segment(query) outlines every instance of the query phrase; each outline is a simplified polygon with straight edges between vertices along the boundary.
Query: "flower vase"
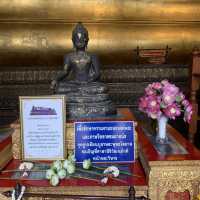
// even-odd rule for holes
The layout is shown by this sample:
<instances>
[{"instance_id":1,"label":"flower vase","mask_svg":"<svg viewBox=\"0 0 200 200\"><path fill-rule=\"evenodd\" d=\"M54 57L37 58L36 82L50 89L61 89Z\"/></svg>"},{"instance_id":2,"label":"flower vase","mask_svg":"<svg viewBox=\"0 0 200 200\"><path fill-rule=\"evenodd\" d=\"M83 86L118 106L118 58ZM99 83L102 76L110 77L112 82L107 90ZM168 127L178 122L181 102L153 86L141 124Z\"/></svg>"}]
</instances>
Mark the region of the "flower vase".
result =
<instances>
[{"instance_id":1,"label":"flower vase","mask_svg":"<svg viewBox=\"0 0 200 200\"><path fill-rule=\"evenodd\" d=\"M166 144L168 143L167 130L166 128L168 119L166 116L162 115L161 116L159 119L157 119L158 124L156 125L158 125L157 130L156 142L160 144Z\"/></svg>"}]
</instances>

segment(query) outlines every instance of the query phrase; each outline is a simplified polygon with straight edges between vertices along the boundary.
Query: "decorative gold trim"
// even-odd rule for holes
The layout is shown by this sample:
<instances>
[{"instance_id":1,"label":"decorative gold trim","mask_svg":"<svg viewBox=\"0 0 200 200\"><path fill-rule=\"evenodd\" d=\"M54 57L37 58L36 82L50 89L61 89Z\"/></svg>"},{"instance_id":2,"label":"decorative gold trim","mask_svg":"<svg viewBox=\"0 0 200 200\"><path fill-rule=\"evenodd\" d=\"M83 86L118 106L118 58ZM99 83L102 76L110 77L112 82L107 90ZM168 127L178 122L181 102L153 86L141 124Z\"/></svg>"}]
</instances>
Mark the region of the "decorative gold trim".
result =
<instances>
[{"instance_id":1,"label":"decorative gold trim","mask_svg":"<svg viewBox=\"0 0 200 200\"><path fill-rule=\"evenodd\" d=\"M12 126L14 129L14 131L12 135L12 148L13 158L16 159L21 159L19 160L23 159L20 157L22 156L21 151L21 136L20 132L22 130L20 130L21 128L19 123L14 123L16 124L12 124Z\"/></svg>"},{"instance_id":2,"label":"decorative gold trim","mask_svg":"<svg viewBox=\"0 0 200 200\"><path fill-rule=\"evenodd\" d=\"M199 167L194 165L190 167L182 165L184 166L180 167L175 167L177 166L169 167L155 167L151 168L149 179L149 195L150 199L158 200L163 199L165 199L166 192L170 190L174 192L183 192L187 189L190 193L191 199L195 198L196 189L194 186L197 179L200 179L200 172Z\"/></svg>"},{"instance_id":3,"label":"decorative gold trim","mask_svg":"<svg viewBox=\"0 0 200 200\"><path fill-rule=\"evenodd\" d=\"M139 156L140 160L145 171L145 173L147 177L149 187L148 190L149 198L155 200L164 200L166 195L167 191L171 190L173 192L183 192L187 190L190 192L191 199L195 198L197 195L197 191L199 186L197 186L197 180L200 180L200 160L174 160L152 161L148 161L147 157L142 149L140 149Z\"/></svg>"}]
</instances>

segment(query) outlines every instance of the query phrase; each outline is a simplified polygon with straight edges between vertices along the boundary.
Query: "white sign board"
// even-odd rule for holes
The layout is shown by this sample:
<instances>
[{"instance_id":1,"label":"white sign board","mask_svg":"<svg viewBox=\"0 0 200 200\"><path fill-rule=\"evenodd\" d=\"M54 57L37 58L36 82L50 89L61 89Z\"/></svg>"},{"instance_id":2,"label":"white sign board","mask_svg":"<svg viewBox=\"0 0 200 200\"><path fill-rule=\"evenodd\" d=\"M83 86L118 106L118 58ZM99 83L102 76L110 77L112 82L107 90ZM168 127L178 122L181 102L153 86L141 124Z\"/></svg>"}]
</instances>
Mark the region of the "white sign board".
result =
<instances>
[{"instance_id":1,"label":"white sign board","mask_svg":"<svg viewBox=\"0 0 200 200\"><path fill-rule=\"evenodd\" d=\"M21 131L22 155L22 160L46 160L65 159L65 111L66 113L65 104L65 96L38 96L36 97L20 97L20 109Z\"/></svg>"}]
</instances>

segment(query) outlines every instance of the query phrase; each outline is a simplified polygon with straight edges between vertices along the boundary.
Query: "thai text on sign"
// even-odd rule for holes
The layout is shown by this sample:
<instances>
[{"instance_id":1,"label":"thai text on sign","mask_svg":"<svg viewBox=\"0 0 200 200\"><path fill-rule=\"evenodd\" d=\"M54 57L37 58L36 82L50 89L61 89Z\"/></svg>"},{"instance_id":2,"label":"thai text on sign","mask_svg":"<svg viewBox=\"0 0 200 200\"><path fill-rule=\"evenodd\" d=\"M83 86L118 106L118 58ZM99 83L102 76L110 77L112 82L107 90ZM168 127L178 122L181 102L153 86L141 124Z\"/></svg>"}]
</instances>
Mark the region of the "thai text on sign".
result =
<instances>
[{"instance_id":1,"label":"thai text on sign","mask_svg":"<svg viewBox=\"0 0 200 200\"><path fill-rule=\"evenodd\" d=\"M107 121L103 122L75 122L75 154L77 162L81 162L85 159L90 159L94 162L134 162L134 151L135 147L134 146L134 123L131 121Z\"/></svg>"}]
</instances>

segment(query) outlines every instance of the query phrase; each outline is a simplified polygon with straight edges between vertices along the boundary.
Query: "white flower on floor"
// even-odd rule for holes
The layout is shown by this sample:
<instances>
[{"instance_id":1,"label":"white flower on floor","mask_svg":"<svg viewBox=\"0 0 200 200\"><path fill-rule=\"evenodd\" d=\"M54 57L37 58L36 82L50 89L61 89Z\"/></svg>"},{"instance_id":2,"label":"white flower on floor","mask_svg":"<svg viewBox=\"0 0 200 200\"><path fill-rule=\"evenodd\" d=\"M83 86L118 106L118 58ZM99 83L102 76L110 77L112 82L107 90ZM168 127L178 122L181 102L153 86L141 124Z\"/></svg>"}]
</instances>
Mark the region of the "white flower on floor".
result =
<instances>
[{"instance_id":1,"label":"white flower on floor","mask_svg":"<svg viewBox=\"0 0 200 200\"><path fill-rule=\"evenodd\" d=\"M115 166L109 166L109 167L105 169L103 173L106 174L111 174L115 177L118 177L120 173L119 169Z\"/></svg>"},{"instance_id":2,"label":"white flower on floor","mask_svg":"<svg viewBox=\"0 0 200 200\"><path fill-rule=\"evenodd\" d=\"M33 168L34 164L30 162L24 162L20 164L19 169L20 170L31 170Z\"/></svg>"},{"instance_id":3,"label":"white flower on floor","mask_svg":"<svg viewBox=\"0 0 200 200\"><path fill-rule=\"evenodd\" d=\"M86 169L87 169L91 168L92 164L91 160L89 159L87 159L83 161L83 168Z\"/></svg>"},{"instance_id":4,"label":"white flower on floor","mask_svg":"<svg viewBox=\"0 0 200 200\"><path fill-rule=\"evenodd\" d=\"M108 177L104 177L101 179L101 183L104 185L107 184L108 180Z\"/></svg>"},{"instance_id":5,"label":"white flower on floor","mask_svg":"<svg viewBox=\"0 0 200 200\"><path fill-rule=\"evenodd\" d=\"M29 171L33 168L34 164L30 162L24 162L20 164L19 169L20 170L24 171L24 174L23 172L22 177L24 177L28 176L28 171Z\"/></svg>"}]
</instances>

